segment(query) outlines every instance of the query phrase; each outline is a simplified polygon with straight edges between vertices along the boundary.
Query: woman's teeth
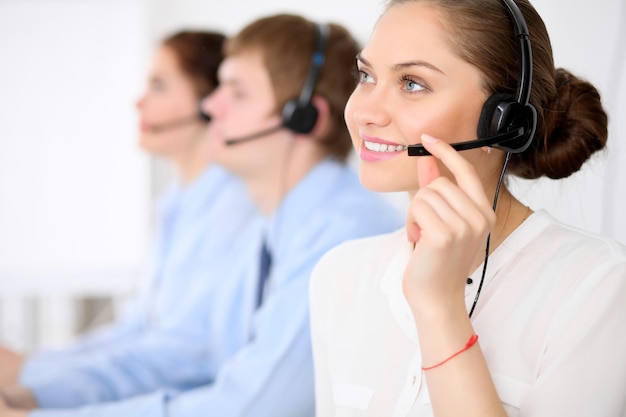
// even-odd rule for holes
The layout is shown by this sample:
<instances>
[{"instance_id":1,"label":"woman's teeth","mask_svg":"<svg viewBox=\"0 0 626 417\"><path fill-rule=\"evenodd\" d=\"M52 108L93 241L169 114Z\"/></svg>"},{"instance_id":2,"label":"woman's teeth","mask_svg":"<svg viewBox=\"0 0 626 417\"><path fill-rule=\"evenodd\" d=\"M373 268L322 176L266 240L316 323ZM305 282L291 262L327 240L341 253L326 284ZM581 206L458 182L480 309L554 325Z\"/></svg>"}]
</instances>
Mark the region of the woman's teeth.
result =
<instances>
[{"instance_id":1,"label":"woman's teeth","mask_svg":"<svg viewBox=\"0 0 626 417\"><path fill-rule=\"evenodd\" d=\"M397 152L407 150L407 146L397 145L391 145L383 144L375 142L364 141L365 148L371 151L376 152Z\"/></svg>"}]
</instances>

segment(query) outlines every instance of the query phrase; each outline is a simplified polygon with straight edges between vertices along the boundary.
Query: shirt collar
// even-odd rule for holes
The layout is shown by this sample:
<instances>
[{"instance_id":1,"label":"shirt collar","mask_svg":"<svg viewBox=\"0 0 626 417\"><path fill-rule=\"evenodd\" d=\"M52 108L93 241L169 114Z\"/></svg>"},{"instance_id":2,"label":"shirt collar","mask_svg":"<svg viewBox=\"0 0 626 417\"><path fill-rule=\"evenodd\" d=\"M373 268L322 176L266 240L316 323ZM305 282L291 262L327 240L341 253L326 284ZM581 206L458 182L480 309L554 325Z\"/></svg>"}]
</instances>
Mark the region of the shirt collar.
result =
<instances>
[{"instance_id":1,"label":"shirt collar","mask_svg":"<svg viewBox=\"0 0 626 417\"><path fill-rule=\"evenodd\" d=\"M497 278L499 280L506 279L508 275L500 276L500 271L506 271L506 267L526 248L529 243L555 220L546 212L541 210L534 213L530 216L509 235L489 256L483 286L475 311L472 317L477 318L481 310L481 301L486 303L485 294L485 290L488 285ZM466 305L469 313L476 295L484 266L484 260L475 271L470 276L474 284L466 286Z\"/></svg>"},{"instance_id":2,"label":"shirt collar","mask_svg":"<svg viewBox=\"0 0 626 417\"><path fill-rule=\"evenodd\" d=\"M191 183L187 185L183 185L177 181L171 185L159 204L160 212L163 216L170 218L175 215L176 217L197 215L199 211L204 211L213 204L210 202L223 198L222 193L227 193L236 192L241 193L242 199L246 195L242 185L239 187L235 186L239 181L231 174L221 167L216 165L210 165Z\"/></svg>"},{"instance_id":3,"label":"shirt collar","mask_svg":"<svg viewBox=\"0 0 626 417\"><path fill-rule=\"evenodd\" d=\"M320 162L284 197L275 213L266 220L265 231L270 251L274 252L284 245L289 245L289 241L309 218L319 209L327 199L327 195L333 191L333 185L345 172L348 168L342 163L333 159L325 159Z\"/></svg>"}]
</instances>

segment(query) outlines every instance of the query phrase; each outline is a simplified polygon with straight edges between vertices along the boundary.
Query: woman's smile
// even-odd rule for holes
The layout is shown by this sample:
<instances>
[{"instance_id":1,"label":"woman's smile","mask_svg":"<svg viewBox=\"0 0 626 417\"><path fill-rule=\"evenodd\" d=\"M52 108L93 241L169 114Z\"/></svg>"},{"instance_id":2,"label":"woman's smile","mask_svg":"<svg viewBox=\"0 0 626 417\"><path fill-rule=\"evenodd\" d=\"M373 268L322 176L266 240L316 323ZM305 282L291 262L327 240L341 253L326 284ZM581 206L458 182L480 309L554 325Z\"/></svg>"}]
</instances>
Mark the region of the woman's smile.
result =
<instances>
[{"instance_id":1,"label":"woman's smile","mask_svg":"<svg viewBox=\"0 0 626 417\"><path fill-rule=\"evenodd\" d=\"M360 135L362 142L359 155L362 160L368 162L375 162L388 159L401 153L407 151L407 146L385 140L375 137L368 136L360 133Z\"/></svg>"}]
</instances>

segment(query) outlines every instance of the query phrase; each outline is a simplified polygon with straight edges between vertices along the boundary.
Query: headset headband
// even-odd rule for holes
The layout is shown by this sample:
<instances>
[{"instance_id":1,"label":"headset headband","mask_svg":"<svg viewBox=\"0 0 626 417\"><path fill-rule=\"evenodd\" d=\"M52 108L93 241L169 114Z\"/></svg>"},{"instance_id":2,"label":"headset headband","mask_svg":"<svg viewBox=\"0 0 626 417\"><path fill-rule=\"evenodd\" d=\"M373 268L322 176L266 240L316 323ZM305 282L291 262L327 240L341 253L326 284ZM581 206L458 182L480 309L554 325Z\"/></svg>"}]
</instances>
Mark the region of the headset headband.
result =
<instances>
[{"instance_id":1,"label":"headset headband","mask_svg":"<svg viewBox=\"0 0 626 417\"><path fill-rule=\"evenodd\" d=\"M328 25L324 24L316 24L316 47L311 59L311 66L306 80L298 100L299 104L304 105L308 104L311 101L320 71L325 61L325 54L330 30Z\"/></svg>"},{"instance_id":2,"label":"headset headband","mask_svg":"<svg viewBox=\"0 0 626 417\"><path fill-rule=\"evenodd\" d=\"M524 17L516 3L512 0L502 0L511 19L514 27L516 36L519 40L519 56L520 60L519 77L516 96L516 101L525 106L529 103L531 90L532 78L532 58L531 47L529 37L529 31Z\"/></svg>"}]
</instances>

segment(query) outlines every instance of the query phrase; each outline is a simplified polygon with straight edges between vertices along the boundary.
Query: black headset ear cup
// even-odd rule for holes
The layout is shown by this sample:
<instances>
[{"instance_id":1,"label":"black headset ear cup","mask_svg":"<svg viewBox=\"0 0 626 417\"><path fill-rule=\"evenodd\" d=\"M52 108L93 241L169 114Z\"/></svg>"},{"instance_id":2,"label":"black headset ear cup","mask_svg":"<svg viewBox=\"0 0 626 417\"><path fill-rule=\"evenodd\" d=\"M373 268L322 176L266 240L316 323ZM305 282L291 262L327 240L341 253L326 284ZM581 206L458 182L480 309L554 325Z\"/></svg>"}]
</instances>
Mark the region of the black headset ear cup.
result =
<instances>
[{"instance_id":1,"label":"black headset ear cup","mask_svg":"<svg viewBox=\"0 0 626 417\"><path fill-rule=\"evenodd\" d=\"M506 141L495 144L494 147L513 153L517 153L522 152L527 149L531 142L535 132L537 116L535 108L529 104L525 106L516 101L513 95L501 93L497 93L488 98L483 107L479 120L477 132L479 138L485 138L505 133L516 129L523 128L523 135L514 138Z\"/></svg>"},{"instance_id":2,"label":"black headset ear cup","mask_svg":"<svg viewBox=\"0 0 626 417\"><path fill-rule=\"evenodd\" d=\"M297 101L299 100L289 100L283 107L281 115L283 126L291 130L296 133L303 134L307 134L311 132L315 126L318 116L318 109L311 103L302 104Z\"/></svg>"},{"instance_id":3,"label":"black headset ear cup","mask_svg":"<svg viewBox=\"0 0 626 417\"><path fill-rule=\"evenodd\" d=\"M537 113L535 108L530 104L525 106L519 103L515 102L509 107L509 112L505 121L510 130L515 129L523 128L523 135L514 138L510 140L504 141L495 146L505 151L513 153L519 153L525 151L530 145L534 137L537 123Z\"/></svg>"},{"instance_id":4,"label":"black headset ear cup","mask_svg":"<svg viewBox=\"0 0 626 417\"><path fill-rule=\"evenodd\" d=\"M511 103L517 104L513 96L509 94L501 93L496 93L489 97L484 104L481 113L478 124L477 131L478 138L485 138L499 134L504 132L507 126L504 122L505 122L507 115L503 113L508 112Z\"/></svg>"},{"instance_id":5,"label":"black headset ear cup","mask_svg":"<svg viewBox=\"0 0 626 417\"><path fill-rule=\"evenodd\" d=\"M316 124L318 117L318 110L312 102L316 84L322 67L325 61L325 53L330 34L330 26L323 24L316 24L316 41L315 50L312 56L312 62L305 82L299 97L286 102L281 111L282 126L287 128L296 133L303 134L307 134L312 132Z\"/></svg>"}]
</instances>

